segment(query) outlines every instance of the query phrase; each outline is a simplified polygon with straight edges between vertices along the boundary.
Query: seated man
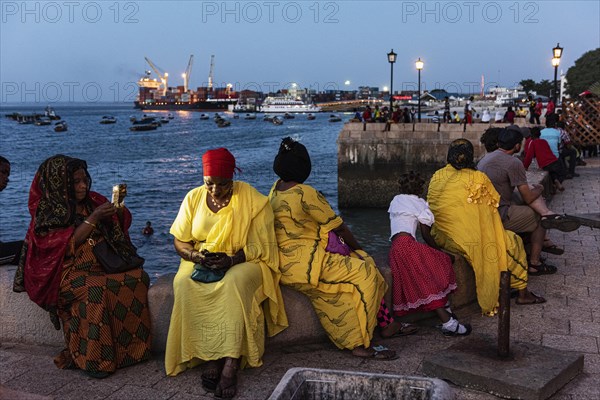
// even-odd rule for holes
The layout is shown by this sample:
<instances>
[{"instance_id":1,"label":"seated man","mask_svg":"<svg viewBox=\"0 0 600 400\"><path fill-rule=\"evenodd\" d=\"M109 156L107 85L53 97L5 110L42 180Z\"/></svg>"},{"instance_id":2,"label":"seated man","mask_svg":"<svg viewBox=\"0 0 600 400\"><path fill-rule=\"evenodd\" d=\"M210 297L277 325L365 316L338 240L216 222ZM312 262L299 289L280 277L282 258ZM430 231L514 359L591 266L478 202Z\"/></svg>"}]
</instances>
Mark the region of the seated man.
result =
<instances>
[{"instance_id":1,"label":"seated man","mask_svg":"<svg viewBox=\"0 0 600 400\"><path fill-rule=\"evenodd\" d=\"M565 216L556 214L548 208L542 195L543 185L529 185L527 181L526 172L522 162L512 155L520 152L523 135L519 129L504 128L498 135L498 149L485 155L479 162L477 168L488 176L500 196L500 200L498 209L505 229L518 233L531 233L531 250L529 256L529 275L554 274L557 268L541 261L540 254L542 250L547 229L558 229L565 232L573 231L579 227L579 223ZM513 194L516 187L521 199L514 199Z\"/></svg>"},{"instance_id":2,"label":"seated man","mask_svg":"<svg viewBox=\"0 0 600 400\"><path fill-rule=\"evenodd\" d=\"M7 242L0 242L0 265L7 264L17 264L20 257L23 240L19 241ZM11 166L9 160L4 157L0 156L0 192L6 188L9 180Z\"/></svg>"}]
</instances>

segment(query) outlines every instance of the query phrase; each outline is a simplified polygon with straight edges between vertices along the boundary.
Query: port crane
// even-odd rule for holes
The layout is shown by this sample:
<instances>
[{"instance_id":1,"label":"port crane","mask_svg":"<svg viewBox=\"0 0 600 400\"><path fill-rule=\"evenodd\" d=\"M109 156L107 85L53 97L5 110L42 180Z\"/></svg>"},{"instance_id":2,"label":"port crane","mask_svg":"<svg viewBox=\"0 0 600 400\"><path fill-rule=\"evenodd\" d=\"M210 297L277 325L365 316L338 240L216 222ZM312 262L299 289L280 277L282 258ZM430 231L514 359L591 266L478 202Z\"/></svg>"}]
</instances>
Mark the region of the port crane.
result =
<instances>
[{"instance_id":1,"label":"port crane","mask_svg":"<svg viewBox=\"0 0 600 400\"><path fill-rule=\"evenodd\" d=\"M208 83L207 88L208 86L207 94L209 97L210 98L212 93L213 87L213 82L214 62L214 55L211 55L210 70L209 69Z\"/></svg>"},{"instance_id":2,"label":"port crane","mask_svg":"<svg viewBox=\"0 0 600 400\"><path fill-rule=\"evenodd\" d=\"M189 80L191 73L193 62L193 55L190 55L189 61L186 69L182 76L184 80L184 93L188 93L188 88Z\"/></svg>"},{"instance_id":3,"label":"port crane","mask_svg":"<svg viewBox=\"0 0 600 400\"><path fill-rule=\"evenodd\" d=\"M162 95L165 96L168 89L168 73L166 72L162 72L163 70L154 64L149 58L145 57L146 61L153 70L158 76L163 86Z\"/></svg>"}]
</instances>

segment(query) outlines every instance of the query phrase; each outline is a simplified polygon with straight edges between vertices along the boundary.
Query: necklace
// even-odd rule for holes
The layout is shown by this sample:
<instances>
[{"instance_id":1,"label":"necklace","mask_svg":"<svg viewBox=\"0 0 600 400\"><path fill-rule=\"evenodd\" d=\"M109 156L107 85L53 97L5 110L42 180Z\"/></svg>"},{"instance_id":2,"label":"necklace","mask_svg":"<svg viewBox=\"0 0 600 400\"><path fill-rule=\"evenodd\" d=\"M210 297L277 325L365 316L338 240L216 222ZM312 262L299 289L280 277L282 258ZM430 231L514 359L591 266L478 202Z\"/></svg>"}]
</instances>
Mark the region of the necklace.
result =
<instances>
[{"instance_id":1,"label":"necklace","mask_svg":"<svg viewBox=\"0 0 600 400\"><path fill-rule=\"evenodd\" d=\"M222 203L217 202L211 194L210 196L210 198L212 205L218 209L220 209L228 205L231 199L231 195L232 193L231 191L228 193L229 197Z\"/></svg>"}]
</instances>

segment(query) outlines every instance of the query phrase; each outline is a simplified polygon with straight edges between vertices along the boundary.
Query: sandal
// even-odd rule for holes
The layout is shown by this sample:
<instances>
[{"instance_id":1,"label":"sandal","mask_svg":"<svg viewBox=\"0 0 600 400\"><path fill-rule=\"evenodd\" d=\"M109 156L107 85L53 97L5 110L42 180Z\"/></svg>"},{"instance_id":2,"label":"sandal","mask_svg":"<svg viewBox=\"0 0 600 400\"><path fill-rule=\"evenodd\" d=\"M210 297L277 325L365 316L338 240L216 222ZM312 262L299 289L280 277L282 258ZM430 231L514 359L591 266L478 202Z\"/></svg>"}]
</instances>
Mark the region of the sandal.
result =
<instances>
[{"instance_id":1,"label":"sandal","mask_svg":"<svg viewBox=\"0 0 600 400\"><path fill-rule=\"evenodd\" d=\"M535 295L532 291L530 294L533 298L526 301L519 301L518 297L515 303L517 305L527 305L542 304L546 302L546 301L547 300L540 296Z\"/></svg>"},{"instance_id":2,"label":"sandal","mask_svg":"<svg viewBox=\"0 0 600 400\"><path fill-rule=\"evenodd\" d=\"M462 324L462 326L467 330L463 333L459 333L459 329L461 325L459 322L454 330L445 329L443 326L439 326L441 331L444 336L467 336L472 332L472 328L470 324Z\"/></svg>"},{"instance_id":3,"label":"sandal","mask_svg":"<svg viewBox=\"0 0 600 400\"><path fill-rule=\"evenodd\" d=\"M380 334L382 338L390 338L400 336L406 336L411 335L415 333L419 330L417 326L408 323L398 322L399 326L399 328L397 331L390 335L385 335L382 330Z\"/></svg>"},{"instance_id":4,"label":"sandal","mask_svg":"<svg viewBox=\"0 0 600 400\"><path fill-rule=\"evenodd\" d=\"M547 275L553 274L557 272L557 267L547 264L544 262L539 263L541 264L536 265L529 263L528 275L533 276ZM531 268L535 269L537 271L531 272Z\"/></svg>"},{"instance_id":5,"label":"sandal","mask_svg":"<svg viewBox=\"0 0 600 400\"><path fill-rule=\"evenodd\" d=\"M580 223L564 215L552 214L551 215L541 216L541 226L545 229L555 229L559 230L563 232L570 232L575 230L580 227Z\"/></svg>"},{"instance_id":6,"label":"sandal","mask_svg":"<svg viewBox=\"0 0 600 400\"><path fill-rule=\"evenodd\" d=\"M206 369L201 375L202 386L208 391L215 391L218 384L221 376L221 372L223 368L224 360L220 359L221 360L214 360L208 361L206 365Z\"/></svg>"},{"instance_id":7,"label":"sandal","mask_svg":"<svg viewBox=\"0 0 600 400\"><path fill-rule=\"evenodd\" d=\"M239 365L236 363L240 362L237 359L234 363L224 366L219 383L217 385L215 391L215 397L220 398L225 398L227 399L232 398L236 395L237 391L237 381ZM233 371L233 376L228 376L223 372L228 368Z\"/></svg>"},{"instance_id":8,"label":"sandal","mask_svg":"<svg viewBox=\"0 0 600 400\"><path fill-rule=\"evenodd\" d=\"M555 244L554 244L547 246L543 246L541 251L544 252L557 255L561 255L564 254L564 249L560 248Z\"/></svg>"},{"instance_id":9,"label":"sandal","mask_svg":"<svg viewBox=\"0 0 600 400\"><path fill-rule=\"evenodd\" d=\"M368 353L363 353L352 351L353 356L361 358L369 358L375 360L388 361L397 359L398 357L395 351L391 350L384 346L380 345L378 346L372 346L368 348L363 348L360 350L368 351Z\"/></svg>"}]
</instances>

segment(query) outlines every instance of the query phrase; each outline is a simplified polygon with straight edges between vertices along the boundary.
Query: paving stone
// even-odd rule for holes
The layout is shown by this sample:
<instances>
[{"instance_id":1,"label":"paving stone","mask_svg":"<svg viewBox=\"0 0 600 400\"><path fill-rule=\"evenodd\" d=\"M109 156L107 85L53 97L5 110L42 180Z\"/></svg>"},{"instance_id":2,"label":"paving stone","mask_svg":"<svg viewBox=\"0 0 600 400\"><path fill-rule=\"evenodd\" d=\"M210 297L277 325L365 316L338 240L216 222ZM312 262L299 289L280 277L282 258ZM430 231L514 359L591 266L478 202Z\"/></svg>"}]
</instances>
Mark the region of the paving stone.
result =
<instances>
[{"instance_id":1,"label":"paving stone","mask_svg":"<svg viewBox=\"0 0 600 400\"><path fill-rule=\"evenodd\" d=\"M543 335L542 345L557 349L576 352L597 354L599 351L596 337L568 335L556 335L547 333Z\"/></svg>"}]
</instances>

